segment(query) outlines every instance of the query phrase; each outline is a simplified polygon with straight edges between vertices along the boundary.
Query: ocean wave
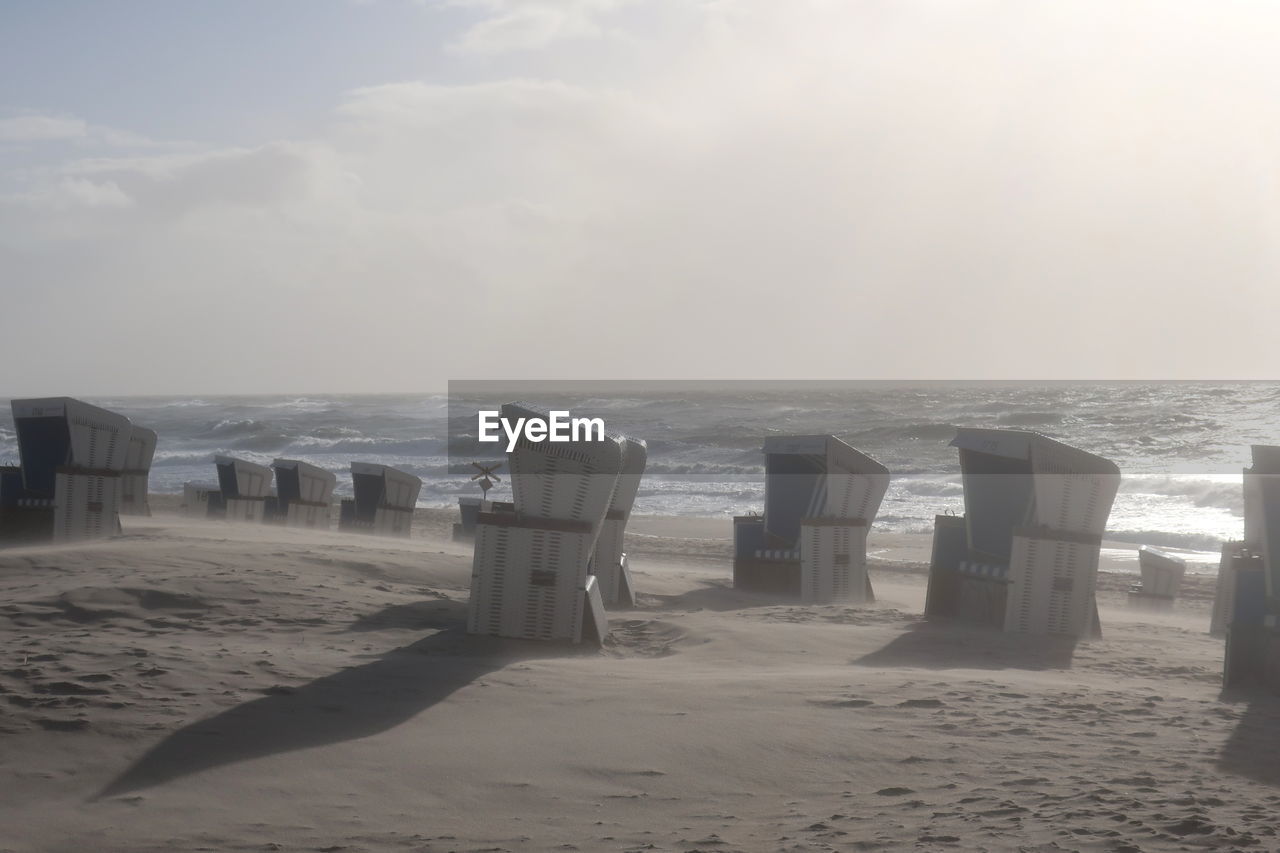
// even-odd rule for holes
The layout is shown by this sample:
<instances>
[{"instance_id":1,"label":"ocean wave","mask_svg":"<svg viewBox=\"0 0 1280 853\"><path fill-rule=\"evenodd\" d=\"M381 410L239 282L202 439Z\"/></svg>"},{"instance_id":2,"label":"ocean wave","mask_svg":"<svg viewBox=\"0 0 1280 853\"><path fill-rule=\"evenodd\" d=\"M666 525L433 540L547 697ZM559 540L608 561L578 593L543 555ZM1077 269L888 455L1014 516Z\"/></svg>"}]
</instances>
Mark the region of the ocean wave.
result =
<instances>
[{"instance_id":1,"label":"ocean wave","mask_svg":"<svg viewBox=\"0 0 1280 853\"><path fill-rule=\"evenodd\" d=\"M1121 489L1124 494L1149 494L1186 499L1196 507L1211 507L1228 509L1235 515L1243 515L1243 485L1238 479L1234 482L1220 480L1171 477L1152 477L1141 476L1122 479Z\"/></svg>"},{"instance_id":2,"label":"ocean wave","mask_svg":"<svg viewBox=\"0 0 1280 853\"><path fill-rule=\"evenodd\" d=\"M312 412L325 410L333 408L337 403L326 399L316 399L302 397L292 399L258 404L261 408L305 412Z\"/></svg>"},{"instance_id":3,"label":"ocean wave","mask_svg":"<svg viewBox=\"0 0 1280 853\"><path fill-rule=\"evenodd\" d=\"M880 426L858 432L853 435L855 445L862 441L904 440L915 441L949 441L955 437L957 426L951 423L929 422L920 422L901 425Z\"/></svg>"},{"instance_id":4,"label":"ocean wave","mask_svg":"<svg viewBox=\"0 0 1280 853\"><path fill-rule=\"evenodd\" d=\"M1145 530L1109 530L1103 535L1106 540L1130 544L1173 547L1199 551L1215 551L1220 549L1225 540L1220 537L1200 533Z\"/></svg>"},{"instance_id":5,"label":"ocean wave","mask_svg":"<svg viewBox=\"0 0 1280 853\"><path fill-rule=\"evenodd\" d=\"M1001 414L996 417L996 422L1003 426L1029 427L1046 426L1060 423L1064 418L1063 414L1055 412L1028 411L1030 412L1009 412Z\"/></svg>"},{"instance_id":6,"label":"ocean wave","mask_svg":"<svg viewBox=\"0 0 1280 853\"><path fill-rule=\"evenodd\" d=\"M763 478L764 469L763 465L750 466L746 465L707 463L665 463L658 462L646 465L646 475L689 476L730 476Z\"/></svg>"},{"instance_id":7,"label":"ocean wave","mask_svg":"<svg viewBox=\"0 0 1280 853\"><path fill-rule=\"evenodd\" d=\"M254 435L264 430L276 426L267 422L252 418L225 418L208 426L200 435L210 437L223 437L241 435Z\"/></svg>"},{"instance_id":8,"label":"ocean wave","mask_svg":"<svg viewBox=\"0 0 1280 853\"><path fill-rule=\"evenodd\" d=\"M932 535L934 531L934 521L932 516L926 519L917 516L899 515L881 512L875 520L872 530L895 533L925 534Z\"/></svg>"},{"instance_id":9,"label":"ocean wave","mask_svg":"<svg viewBox=\"0 0 1280 853\"><path fill-rule=\"evenodd\" d=\"M958 482L913 478L894 479L891 484L891 489L916 496L929 497L954 497L963 495L963 485Z\"/></svg>"},{"instance_id":10,"label":"ocean wave","mask_svg":"<svg viewBox=\"0 0 1280 853\"><path fill-rule=\"evenodd\" d=\"M205 464L212 465L216 453L210 451L188 452L178 452L157 450L152 463L152 467L191 466Z\"/></svg>"}]
</instances>

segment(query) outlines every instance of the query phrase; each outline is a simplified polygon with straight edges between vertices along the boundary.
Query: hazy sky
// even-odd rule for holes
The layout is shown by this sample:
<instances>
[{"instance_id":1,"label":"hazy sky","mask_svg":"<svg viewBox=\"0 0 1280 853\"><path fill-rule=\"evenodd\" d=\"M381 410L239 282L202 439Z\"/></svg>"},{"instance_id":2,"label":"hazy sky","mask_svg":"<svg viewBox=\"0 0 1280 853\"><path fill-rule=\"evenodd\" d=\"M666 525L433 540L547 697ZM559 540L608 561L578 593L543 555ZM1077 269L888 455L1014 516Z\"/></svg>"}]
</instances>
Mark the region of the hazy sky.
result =
<instances>
[{"instance_id":1,"label":"hazy sky","mask_svg":"<svg viewBox=\"0 0 1280 853\"><path fill-rule=\"evenodd\" d=\"M215 2L6 0L0 21L0 395L432 390L454 378L1274 378L1280 375L1280 170L1280 9L1265 0L822 2L815 0L219 0Z\"/></svg>"}]
</instances>

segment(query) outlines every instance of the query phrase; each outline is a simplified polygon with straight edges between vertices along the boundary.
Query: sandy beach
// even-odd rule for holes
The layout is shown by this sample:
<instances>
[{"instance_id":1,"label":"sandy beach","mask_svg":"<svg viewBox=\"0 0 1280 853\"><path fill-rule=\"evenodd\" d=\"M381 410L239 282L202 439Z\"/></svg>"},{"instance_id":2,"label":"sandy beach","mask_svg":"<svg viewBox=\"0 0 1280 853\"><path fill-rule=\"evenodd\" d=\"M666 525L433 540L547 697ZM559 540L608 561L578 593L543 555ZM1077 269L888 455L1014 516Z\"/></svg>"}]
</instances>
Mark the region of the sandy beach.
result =
<instances>
[{"instance_id":1,"label":"sandy beach","mask_svg":"<svg viewBox=\"0 0 1280 853\"><path fill-rule=\"evenodd\" d=\"M1101 850L1274 849L1280 774L1274 751L1280 699L1220 695L1221 640L1206 635L1212 579L1192 577L1176 612L1156 615L1123 608L1129 575L1100 574L1103 639L1071 647L921 620L927 537L872 537L874 607L782 605L731 589L727 522L637 518L629 542L640 599L637 609L612 613L612 633L603 652L472 637L463 632L470 565L469 547L445 538L450 513L422 510L416 537L406 541L189 520L160 511L150 519L126 520L126 536L89 545L0 551L0 745L0 850L550 851L555 850Z\"/></svg>"}]
</instances>

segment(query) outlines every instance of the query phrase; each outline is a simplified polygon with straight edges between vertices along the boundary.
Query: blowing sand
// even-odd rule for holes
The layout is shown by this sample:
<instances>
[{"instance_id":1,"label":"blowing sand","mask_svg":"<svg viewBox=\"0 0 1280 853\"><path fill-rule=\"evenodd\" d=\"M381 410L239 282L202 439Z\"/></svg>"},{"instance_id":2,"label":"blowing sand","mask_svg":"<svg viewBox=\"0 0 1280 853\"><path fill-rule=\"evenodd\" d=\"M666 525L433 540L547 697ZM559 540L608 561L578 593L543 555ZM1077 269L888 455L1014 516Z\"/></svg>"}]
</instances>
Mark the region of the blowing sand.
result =
<instances>
[{"instance_id":1,"label":"blowing sand","mask_svg":"<svg viewBox=\"0 0 1280 853\"><path fill-rule=\"evenodd\" d=\"M1126 610L1121 596L1133 576L1101 575L1103 639L1075 646L921 621L928 537L872 537L876 606L786 606L731 590L727 523L636 518L629 544L641 605L615 614L604 652L469 637L463 632L471 552L446 538L448 513L424 513L420 534L407 541L157 517L127 521L123 538L86 546L0 552L0 850L517 851L1106 850L1280 849L1280 698L1220 694L1221 640L1207 636L1213 578L1191 576L1179 610L1161 615Z\"/></svg>"}]
</instances>

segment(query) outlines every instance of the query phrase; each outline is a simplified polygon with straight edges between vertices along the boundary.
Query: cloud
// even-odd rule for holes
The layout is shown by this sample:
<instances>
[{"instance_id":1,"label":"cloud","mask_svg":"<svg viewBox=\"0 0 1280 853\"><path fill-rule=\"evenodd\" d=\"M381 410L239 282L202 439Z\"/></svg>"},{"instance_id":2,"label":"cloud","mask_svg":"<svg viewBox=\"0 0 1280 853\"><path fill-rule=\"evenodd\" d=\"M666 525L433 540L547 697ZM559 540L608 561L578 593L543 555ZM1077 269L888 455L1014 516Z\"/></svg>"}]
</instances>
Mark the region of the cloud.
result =
<instances>
[{"instance_id":1,"label":"cloud","mask_svg":"<svg viewBox=\"0 0 1280 853\"><path fill-rule=\"evenodd\" d=\"M35 142L55 140L81 139L87 136L89 127L87 123L77 118L43 115L23 115L0 119L0 142Z\"/></svg>"},{"instance_id":2,"label":"cloud","mask_svg":"<svg viewBox=\"0 0 1280 853\"><path fill-rule=\"evenodd\" d=\"M628 0L445 0L444 5L480 10L485 16L468 28L451 47L461 53L490 54L538 50L560 41L600 36L613 31L602 22L612 13L627 4Z\"/></svg>"},{"instance_id":3,"label":"cloud","mask_svg":"<svg viewBox=\"0 0 1280 853\"><path fill-rule=\"evenodd\" d=\"M176 147L185 143L159 143L142 135L114 128L93 124L74 116L37 113L28 113L0 119L0 143L20 143L25 144L59 142L122 148L141 148Z\"/></svg>"},{"instance_id":4,"label":"cloud","mask_svg":"<svg viewBox=\"0 0 1280 853\"><path fill-rule=\"evenodd\" d=\"M69 179L91 179L108 182L136 202L139 209L156 215L171 216L212 206L236 206L248 209L258 209L307 203L320 189L328 153L322 145L293 143L274 143L251 149L224 149L191 154L125 158L102 158L74 161L60 170Z\"/></svg>"},{"instance_id":5,"label":"cloud","mask_svg":"<svg viewBox=\"0 0 1280 853\"><path fill-rule=\"evenodd\" d=\"M114 208L127 208L133 206L134 200L129 196L113 181L95 181L67 176L57 183L44 186L38 190L27 194L17 194L7 197L0 197L0 203L21 204L60 211L75 209Z\"/></svg>"}]
</instances>

